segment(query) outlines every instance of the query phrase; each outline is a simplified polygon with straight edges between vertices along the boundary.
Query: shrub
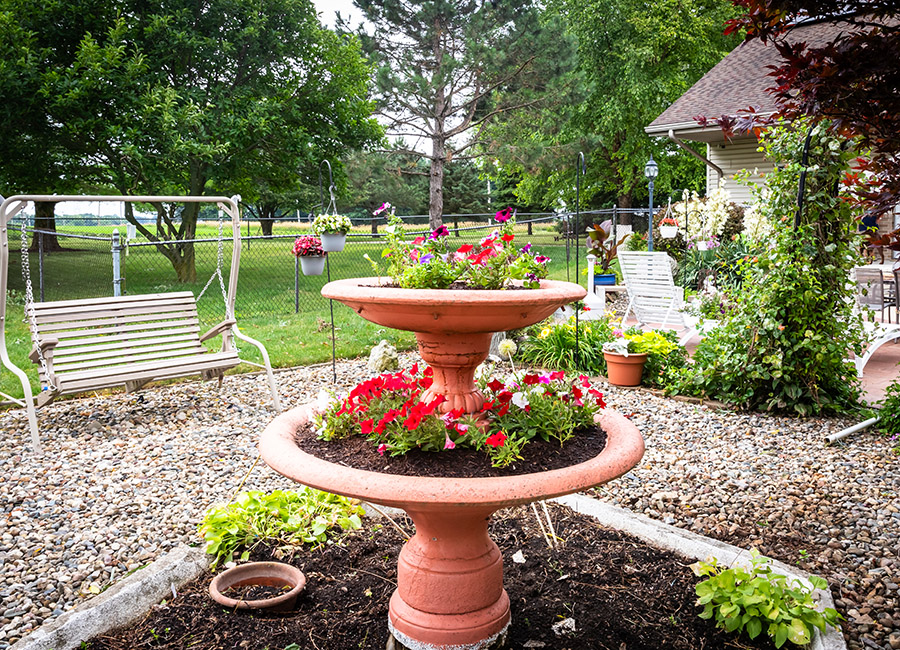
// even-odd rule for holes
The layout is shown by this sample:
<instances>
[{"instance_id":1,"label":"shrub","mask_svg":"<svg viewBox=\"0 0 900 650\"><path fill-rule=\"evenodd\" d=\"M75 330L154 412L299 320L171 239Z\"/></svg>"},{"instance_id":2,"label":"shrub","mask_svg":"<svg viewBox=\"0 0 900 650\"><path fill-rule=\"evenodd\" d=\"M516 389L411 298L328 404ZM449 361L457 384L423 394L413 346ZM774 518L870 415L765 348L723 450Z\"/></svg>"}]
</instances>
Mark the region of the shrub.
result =
<instances>
[{"instance_id":1,"label":"shrub","mask_svg":"<svg viewBox=\"0 0 900 650\"><path fill-rule=\"evenodd\" d=\"M884 398L878 402L880 409L878 415L880 419L877 424L878 429L891 436L891 440L896 443L900 437L900 380L896 380L887 387ZM900 452L900 443L894 447L895 453Z\"/></svg>"},{"instance_id":2,"label":"shrub","mask_svg":"<svg viewBox=\"0 0 900 650\"><path fill-rule=\"evenodd\" d=\"M603 358L602 344L616 338L613 327L608 319L604 318L588 321L581 320L578 324L578 346L576 351L575 316L565 321L545 321L527 329L525 338L521 346L523 360L540 367L551 369L578 371L593 375L606 375L606 364Z\"/></svg>"},{"instance_id":3,"label":"shrub","mask_svg":"<svg viewBox=\"0 0 900 650\"><path fill-rule=\"evenodd\" d=\"M679 372L685 365L687 357L686 349L678 344L677 333L671 330L652 330L638 333L626 332L626 337L630 339L632 343L631 349L635 352L648 354L647 360L644 366L642 377L642 383L648 386L662 388L667 388L672 385Z\"/></svg>"},{"instance_id":4,"label":"shrub","mask_svg":"<svg viewBox=\"0 0 900 650\"><path fill-rule=\"evenodd\" d=\"M714 397L746 408L793 412L803 415L847 410L858 406L859 386L852 363L844 362L850 350L860 354L863 344L861 318L853 313L854 296L847 277L857 261L856 222L850 204L836 191L854 154L839 141L826 134L824 125L813 127L805 201L799 225L792 227L796 212L796 189L801 171L800 156L803 144L796 131L783 127L771 131L763 140L767 156L780 164L767 176L768 196L757 205L773 228L771 246L760 250L757 263L744 258L737 264L744 280L733 315L701 341L694 356L695 371L679 390Z\"/></svg>"}]
</instances>

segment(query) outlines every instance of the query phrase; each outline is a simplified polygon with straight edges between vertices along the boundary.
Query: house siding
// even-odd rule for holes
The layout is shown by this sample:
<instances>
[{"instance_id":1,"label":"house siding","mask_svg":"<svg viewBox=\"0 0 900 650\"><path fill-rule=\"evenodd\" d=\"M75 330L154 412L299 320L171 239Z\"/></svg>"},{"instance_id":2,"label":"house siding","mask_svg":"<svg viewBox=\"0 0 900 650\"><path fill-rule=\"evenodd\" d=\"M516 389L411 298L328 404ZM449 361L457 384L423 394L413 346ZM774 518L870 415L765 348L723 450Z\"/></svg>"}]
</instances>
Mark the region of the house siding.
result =
<instances>
[{"instance_id":1,"label":"house siding","mask_svg":"<svg viewBox=\"0 0 900 650\"><path fill-rule=\"evenodd\" d=\"M730 143L712 143L707 146L707 158L723 170L727 189L731 196L733 201L739 204L746 205L752 202L752 195L750 187L738 183L734 178L735 173L744 169L751 170L750 181L760 185L764 184L763 175L771 171L774 167L773 163L765 158L762 153L757 151L759 145L755 138L741 140L736 140ZM707 193L711 192L716 186L718 175L714 169L707 165Z\"/></svg>"}]
</instances>

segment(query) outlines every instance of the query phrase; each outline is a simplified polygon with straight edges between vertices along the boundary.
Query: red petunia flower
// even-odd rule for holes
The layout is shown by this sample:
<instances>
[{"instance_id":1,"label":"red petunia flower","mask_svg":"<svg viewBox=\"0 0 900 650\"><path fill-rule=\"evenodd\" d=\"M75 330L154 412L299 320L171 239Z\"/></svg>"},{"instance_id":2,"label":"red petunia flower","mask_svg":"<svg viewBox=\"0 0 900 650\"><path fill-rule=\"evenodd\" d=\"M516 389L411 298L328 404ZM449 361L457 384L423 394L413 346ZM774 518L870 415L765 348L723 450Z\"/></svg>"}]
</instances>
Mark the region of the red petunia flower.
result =
<instances>
[{"instance_id":1,"label":"red petunia flower","mask_svg":"<svg viewBox=\"0 0 900 650\"><path fill-rule=\"evenodd\" d=\"M502 431L500 431L488 437L485 442L486 445L496 448L503 446L507 437Z\"/></svg>"},{"instance_id":2,"label":"red petunia flower","mask_svg":"<svg viewBox=\"0 0 900 650\"><path fill-rule=\"evenodd\" d=\"M505 385L497 379L494 379L486 385L489 388L495 392L499 391L504 388Z\"/></svg>"}]
</instances>

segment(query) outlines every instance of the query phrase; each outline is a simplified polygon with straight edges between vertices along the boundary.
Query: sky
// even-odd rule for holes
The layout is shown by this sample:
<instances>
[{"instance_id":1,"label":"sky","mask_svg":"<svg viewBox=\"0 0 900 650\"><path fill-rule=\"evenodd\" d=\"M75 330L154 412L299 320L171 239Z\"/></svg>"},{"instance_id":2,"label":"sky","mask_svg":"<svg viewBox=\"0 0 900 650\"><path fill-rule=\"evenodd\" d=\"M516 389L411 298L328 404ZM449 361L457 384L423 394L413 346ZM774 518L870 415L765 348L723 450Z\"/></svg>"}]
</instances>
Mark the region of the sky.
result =
<instances>
[{"instance_id":1,"label":"sky","mask_svg":"<svg viewBox=\"0 0 900 650\"><path fill-rule=\"evenodd\" d=\"M334 28L335 22L335 12L339 11L345 20L349 17L351 25L355 26L361 19L361 13L353 4L352 0L313 0L313 3L320 17L321 22L326 26Z\"/></svg>"}]
</instances>

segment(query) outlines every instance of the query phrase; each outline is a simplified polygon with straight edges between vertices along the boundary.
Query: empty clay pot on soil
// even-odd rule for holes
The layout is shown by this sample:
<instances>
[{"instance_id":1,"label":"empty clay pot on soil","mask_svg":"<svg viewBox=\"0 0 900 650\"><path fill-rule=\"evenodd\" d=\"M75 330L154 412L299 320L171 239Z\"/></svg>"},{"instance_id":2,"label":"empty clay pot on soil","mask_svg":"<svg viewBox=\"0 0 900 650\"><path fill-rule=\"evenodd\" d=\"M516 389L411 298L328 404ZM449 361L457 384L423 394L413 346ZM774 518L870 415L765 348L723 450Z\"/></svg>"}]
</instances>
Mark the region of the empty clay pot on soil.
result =
<instances>
[{"instance_id":1,"label":"empty clay pot on soil","mask_svg":"<svg viewBox=\"0 0 900 650\"><path fill-rule=\"evenodd\" d=\"M252 562L229 569L215 577L209 587L210 596L223 606L240 609L268 609L276 611L287 611L293 608L298 596L305 586L306 578L302 571L291 565L279 562ZM274 597L255 600L235 599L224 594L230 589L250 586L274 587L287 590Z\"/></svg>"},{"instance_id":2,"label":"empty clay pot on soil","mask_svg":"<svg viewBox=\"0 0 900 650\"><path fill-rule=\"evenodd\" d=\"M625 355L609 352L604 352L604 358L607 364L607 377L610 384L618 386L636 386L640 385L644 365L648 356L646 353Z\"/></svg>"}]
</instances>

